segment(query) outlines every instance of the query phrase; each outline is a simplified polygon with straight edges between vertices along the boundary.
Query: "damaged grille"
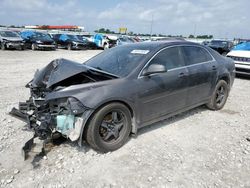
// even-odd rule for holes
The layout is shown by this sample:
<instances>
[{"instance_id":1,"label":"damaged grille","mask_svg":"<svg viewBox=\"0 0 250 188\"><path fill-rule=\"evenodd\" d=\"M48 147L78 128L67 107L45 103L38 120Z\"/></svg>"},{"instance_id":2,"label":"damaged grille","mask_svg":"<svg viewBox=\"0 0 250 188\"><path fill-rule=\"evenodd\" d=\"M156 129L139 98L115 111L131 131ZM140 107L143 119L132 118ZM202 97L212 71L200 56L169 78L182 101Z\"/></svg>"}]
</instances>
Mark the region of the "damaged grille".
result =
<instances>
[{"instance_id":1,"label":"damaged grille","mask_svg":"<svg viewBox=\"0 0 250 188\"><path fill-rule=\"evenodd\" d=\"M249 62L250 64L250 58L244 57L228 56L229 57L236 61L243 62Z\"/></svg>"},{"instance_id":2,"label":"damaged grille","mask_svg":"<svg viewBox=\"0 0 250 188\"><path fill-rule=\"evenodd\" d=\"M11 43L16 44L21 44L23 42L21 41L10 41Z\"/></svg>"},{"instance_id":3,"label":"damaged grille","mask_svg":"<svg viewBox=\"0 0 250 188\"><path fill-rule=\"evenodd\" d=\"M48 45L52 45L52 42L43 42L43 44Z\"/></svg>"}]
</instances>

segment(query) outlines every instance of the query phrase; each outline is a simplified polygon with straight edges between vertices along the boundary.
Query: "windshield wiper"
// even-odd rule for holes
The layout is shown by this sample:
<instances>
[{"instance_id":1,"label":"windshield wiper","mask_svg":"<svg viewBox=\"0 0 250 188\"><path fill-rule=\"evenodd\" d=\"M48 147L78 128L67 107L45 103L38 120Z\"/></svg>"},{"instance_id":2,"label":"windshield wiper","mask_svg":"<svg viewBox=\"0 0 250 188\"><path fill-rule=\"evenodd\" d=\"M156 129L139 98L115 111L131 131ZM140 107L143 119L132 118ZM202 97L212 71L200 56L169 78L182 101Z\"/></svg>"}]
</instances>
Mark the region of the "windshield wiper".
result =
<instances>
[{"instance_id":1,"label":"windshield wiper","mask_svg":"<svg viewBox=\"0 0 250 188\"><path fill-rule=\"evenodd\" d=\"M109 76L117 78L121 77L119 76L105 71L99 67L92 67L85 65L88 69L89 72L96 74L100 74Z\"/></svg>"},{"instance_id":2,"label":"windshield wiper","mask_svg":"<svg viewBox=\"0 0 250 188\"><path fill-rule=\"evenodd\" d=\"M103 69L99 67L94 67L99 70L103 70Z\"/></svg>"}]
</instances>

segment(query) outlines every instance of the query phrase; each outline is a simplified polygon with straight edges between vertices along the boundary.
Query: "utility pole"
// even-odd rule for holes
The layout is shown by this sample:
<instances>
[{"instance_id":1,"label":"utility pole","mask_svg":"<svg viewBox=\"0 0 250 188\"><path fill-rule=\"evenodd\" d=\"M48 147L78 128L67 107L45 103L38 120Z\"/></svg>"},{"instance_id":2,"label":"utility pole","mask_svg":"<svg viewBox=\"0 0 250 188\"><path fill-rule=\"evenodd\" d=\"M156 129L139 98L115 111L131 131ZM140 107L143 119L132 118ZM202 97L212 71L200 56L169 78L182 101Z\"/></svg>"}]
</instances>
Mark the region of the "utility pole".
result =
<instances>
[{"instance_id":1,"label":"utility pole","mask_svg":"<svg viewBox=\"0 0 250 188\"><path fill-rule=\"evenodd\" d=\"M195 22L194 29L194 36L196 39L196 28L197 26Z\"/></svg>"},{"instance_id":2,"label":"utility pole","mask_svg":"<svg viewBox=\"0 0 250 188\"><path fill-rule=\"evenodd\" d=\"M152 37L152 33L153 25L154 18L154 14L152 14L151 22L150 27L150 39Z\"/></svg>"}]
</instances>

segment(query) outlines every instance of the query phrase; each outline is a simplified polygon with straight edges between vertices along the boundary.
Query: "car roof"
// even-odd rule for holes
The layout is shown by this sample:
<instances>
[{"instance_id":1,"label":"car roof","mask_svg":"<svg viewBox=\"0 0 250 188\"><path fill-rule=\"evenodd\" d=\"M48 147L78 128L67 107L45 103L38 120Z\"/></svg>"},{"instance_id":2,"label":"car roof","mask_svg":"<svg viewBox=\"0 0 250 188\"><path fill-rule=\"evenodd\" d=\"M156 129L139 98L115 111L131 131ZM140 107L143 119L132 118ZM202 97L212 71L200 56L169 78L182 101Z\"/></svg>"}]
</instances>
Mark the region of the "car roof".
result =
<instances>
[{"instance_id":1,"label":"car roof","mask_svg":"<svg viewBox=\"0 0 250 188\"><path fill-rule=\"evenodd\" d=\"M199 44L187 41L179 40L173 39L175 40L161 41L157 41L143 42L139 42L127 44L125 45L129 46L133 46L135 48L141 48L146 49L146 48L150 49L154 50L152 49L157 49L166 47L174 45L182 45L187 44L191 45L189 44L200 46Z\"/></svg>"},{"instance_id":2,"label":"car roof","mask_svg":"<svg viewBox=\"0 0 250 188\"><path fill-rule=\"evenodd\" d=\"M211 40L212 43L212 41L223 42L232 42L228 40L226 40L214 39L215 40Z\"/></svg>"}]
</instances>

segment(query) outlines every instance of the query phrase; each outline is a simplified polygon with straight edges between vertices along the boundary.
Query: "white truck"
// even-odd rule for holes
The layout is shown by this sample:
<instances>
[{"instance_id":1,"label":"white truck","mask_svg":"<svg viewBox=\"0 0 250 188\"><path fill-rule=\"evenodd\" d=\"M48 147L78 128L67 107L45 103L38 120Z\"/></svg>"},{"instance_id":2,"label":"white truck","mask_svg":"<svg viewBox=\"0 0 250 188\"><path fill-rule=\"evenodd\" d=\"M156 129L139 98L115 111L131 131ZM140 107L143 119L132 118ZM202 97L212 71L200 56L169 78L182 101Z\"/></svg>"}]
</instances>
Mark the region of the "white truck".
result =
<instances>
[{"instance_id":1,"label":"white truck","mask_svg":"<svg viewBox=\"0 0 250 188\"><path fill-rule=\"evenodd\" d=\"M229 57L233 59L235 63L236 74L245 75L250 75L250 40L249 42L245 42L238 45L233 48L227 55L227 57Z\"/></svg>"}]
</instances>

